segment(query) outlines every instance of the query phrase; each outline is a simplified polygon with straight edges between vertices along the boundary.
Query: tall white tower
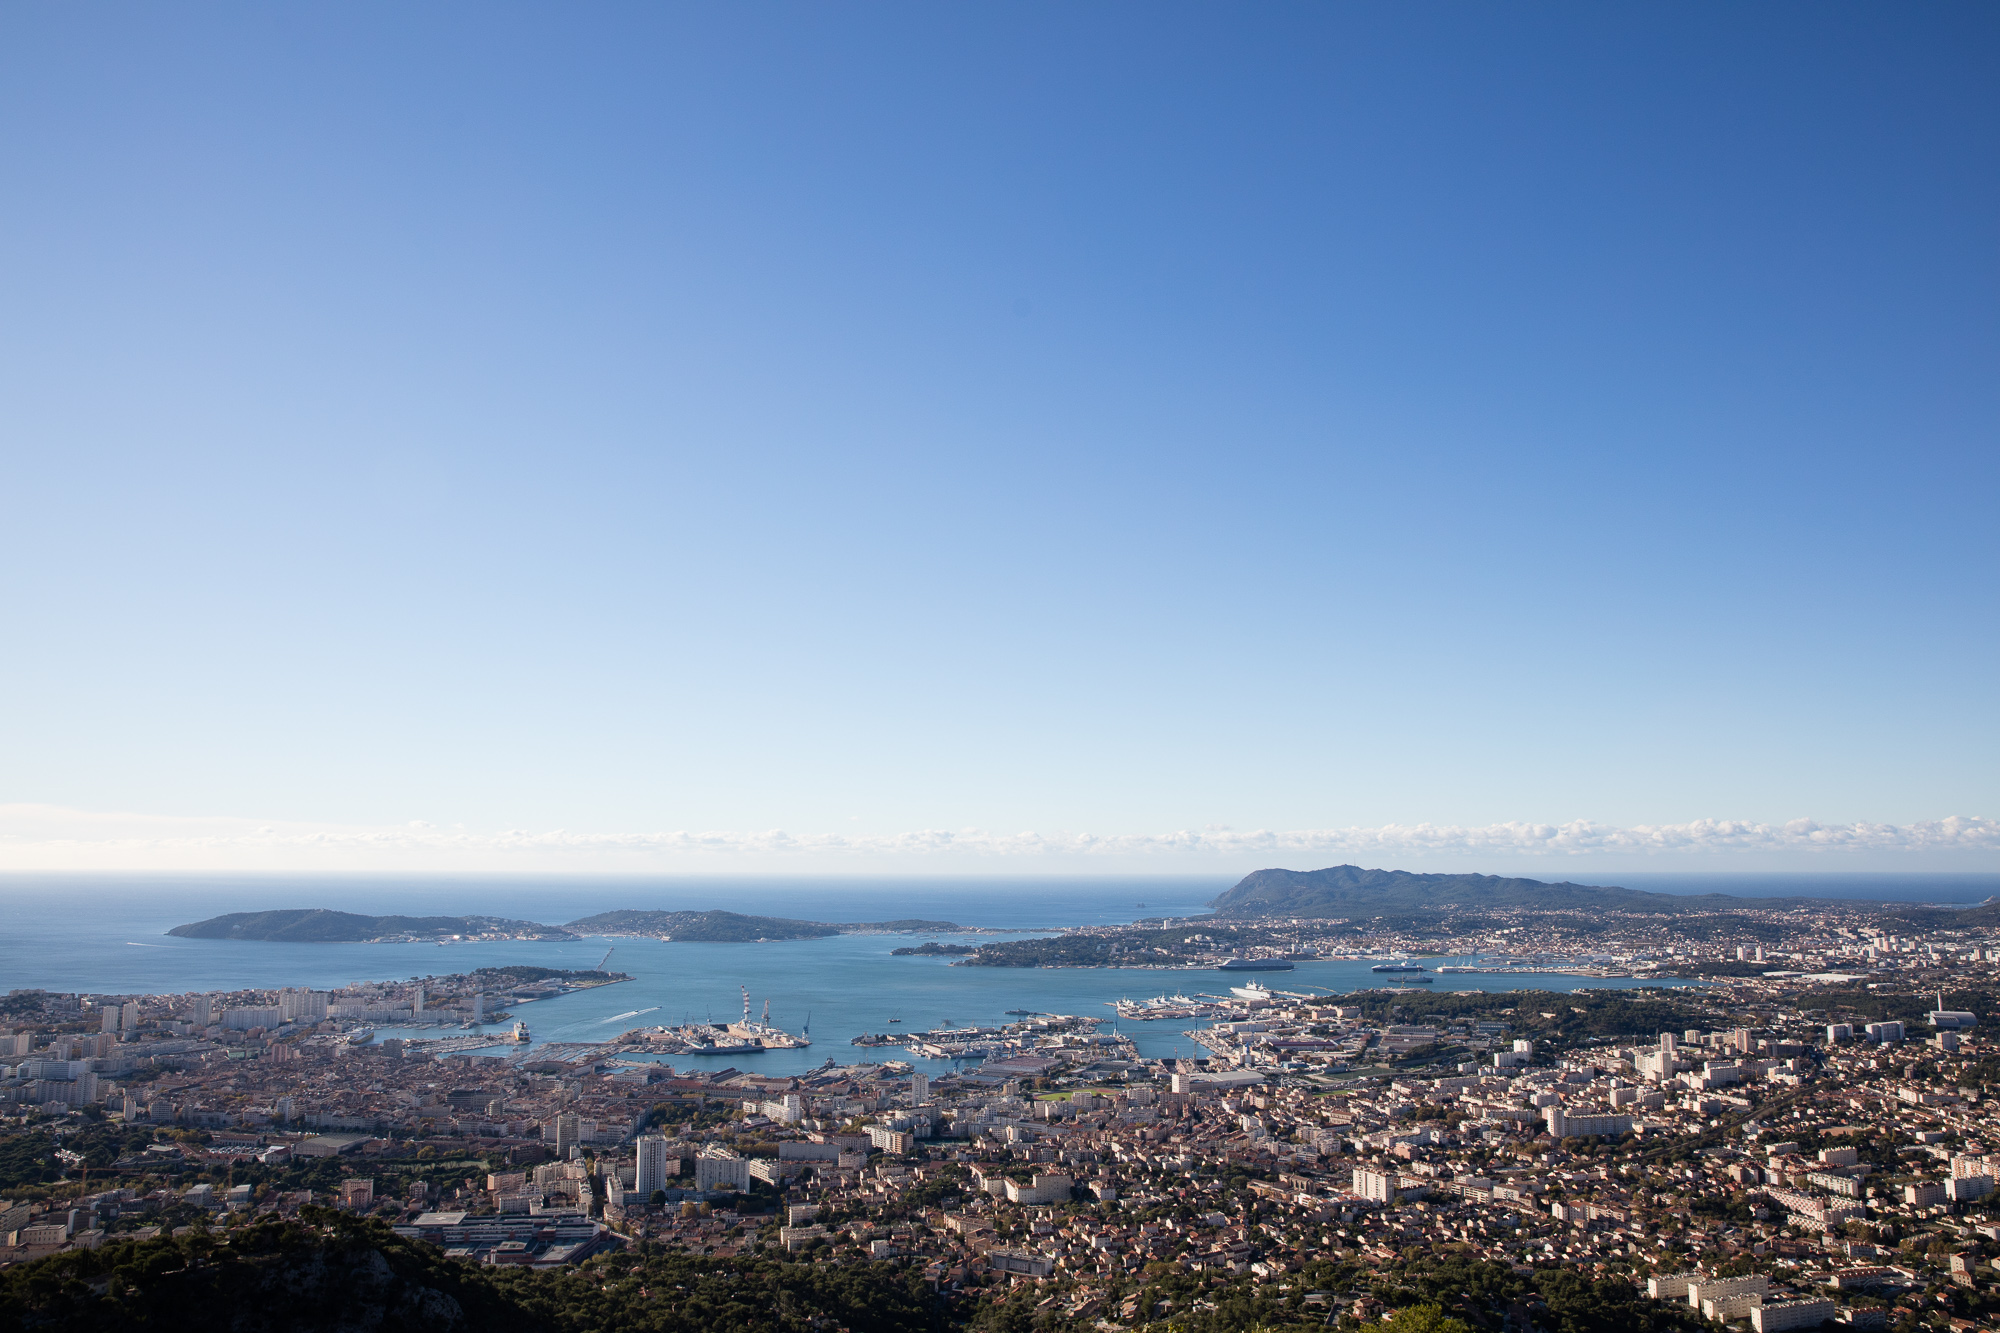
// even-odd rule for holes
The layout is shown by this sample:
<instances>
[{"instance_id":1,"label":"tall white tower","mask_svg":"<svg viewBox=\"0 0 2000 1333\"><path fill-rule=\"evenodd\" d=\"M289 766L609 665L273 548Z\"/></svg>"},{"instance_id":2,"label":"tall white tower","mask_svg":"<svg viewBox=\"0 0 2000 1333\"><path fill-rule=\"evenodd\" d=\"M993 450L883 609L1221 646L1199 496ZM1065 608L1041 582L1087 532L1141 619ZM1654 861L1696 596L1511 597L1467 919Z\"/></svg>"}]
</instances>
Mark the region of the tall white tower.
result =
<instances>
[{"instance_id":1,"label":"tall white tower","mask_svg":"<svg viewBox=\"0 0 2000 1333\"><path fill-rule=\"evenodd\" d=\"M666 1189L668 1140L662 1136L648 1135L637 1140L637 1155L635 1175L635 1191L642 1202L649 1200L653 1191Z\"/></svg>"}]
</instances>

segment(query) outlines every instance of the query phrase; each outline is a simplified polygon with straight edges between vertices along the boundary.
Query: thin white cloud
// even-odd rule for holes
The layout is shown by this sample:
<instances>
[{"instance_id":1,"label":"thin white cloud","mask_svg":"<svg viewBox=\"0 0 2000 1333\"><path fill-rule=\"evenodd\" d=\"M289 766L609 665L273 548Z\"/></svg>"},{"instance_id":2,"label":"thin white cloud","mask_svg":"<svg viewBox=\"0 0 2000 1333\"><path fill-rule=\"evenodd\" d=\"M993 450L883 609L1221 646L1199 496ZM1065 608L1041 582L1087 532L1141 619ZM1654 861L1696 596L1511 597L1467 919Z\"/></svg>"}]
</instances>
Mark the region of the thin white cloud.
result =
<instances>
[{"instance_id":1,"label":"thin white cloud","mask_svg":"<svg viewBox=\"0 0 2000 1333\"><path fill-rule=\"evenodd\" d=\"M929 829L887 835L767 831L584 832L564 829L477 831L416 822L380 827L269 822L227 817L158 816L21 804L0 806L0 869L269 869L667 870L720 868L809 870L942 867L1027 869L1038 864L1166 871L1240 867L1247 863L1305 865L1354 858L1391 862L1558 860L1664 862L1690 869L1774 855L1832 870L1863 856L1933 861L1940 855L2000 864L2000 820L1960 816L1909 824L1700 820L1687 823L1622 827L1580 821L1558 824L1515 822L1478 826L1420 824L1297 830L1237 830L1218 826L1156 834L1048 833Z\"/></svg>"}]
</instances>

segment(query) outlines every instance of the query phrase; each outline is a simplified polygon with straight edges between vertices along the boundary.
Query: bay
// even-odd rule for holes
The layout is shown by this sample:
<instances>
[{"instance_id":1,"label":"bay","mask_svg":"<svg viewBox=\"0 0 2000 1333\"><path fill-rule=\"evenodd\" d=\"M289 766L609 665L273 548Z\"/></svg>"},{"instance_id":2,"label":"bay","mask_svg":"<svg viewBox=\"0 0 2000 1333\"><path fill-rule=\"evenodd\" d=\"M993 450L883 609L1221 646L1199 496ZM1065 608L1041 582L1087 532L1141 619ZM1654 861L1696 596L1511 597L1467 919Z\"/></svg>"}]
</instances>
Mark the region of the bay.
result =
<instances>
[{"instance_id":1,"label":"bay","mask_svg":"<svg viewBox=\"0 0 2000 1333\"><path fill-rule=\"evenodd\" d=\"M694 910L713 908L826 921L862 921L917 917L1019 932L1194 914L1233 881L1222 877L1048 879L609 879L601 878L14 875L0 879L0 982L67 992L133 994L307 986L319 989L524 963L559 968L594 968L611 949L610 968L632 974L632 981L516 1006L535 1043L603 1041L635 1026L739 1017L745 989L758 1013L768 999L773 1021L795 1032L810 1026L812 1047L748 1055L672 1058L677 1067L797 1073L824 1063L902 1058L900 1049L851 1046L857 1034L1005 1023L1014 1009L1103 1017L1134 1037L1142 1054L1153 1058L1200 1053L1185 1034L1200 1022L1118 1022L1109 1002L1169 993L1226 994L1230 977L1211 971L1088 968L1026 969L955 967L947 959L891 955L909 936L857 935L757 944L686 943L631 939L420 944L302 944L184 939L165 935L172 926L226 912L285 906L321 906L368 913L482 913L555 923L618 907ZM1445 974L1424 990L1584 989L1635 985L1631 980L1550 975ZM1363 962L1301 962L1294 971L1263 978L1278 989L1346 992L1382 984ZM993 935L943 934L940 940L979 945ZM937 1073L948 1062L915 1061Z\"/></svg>"}]
</instances>

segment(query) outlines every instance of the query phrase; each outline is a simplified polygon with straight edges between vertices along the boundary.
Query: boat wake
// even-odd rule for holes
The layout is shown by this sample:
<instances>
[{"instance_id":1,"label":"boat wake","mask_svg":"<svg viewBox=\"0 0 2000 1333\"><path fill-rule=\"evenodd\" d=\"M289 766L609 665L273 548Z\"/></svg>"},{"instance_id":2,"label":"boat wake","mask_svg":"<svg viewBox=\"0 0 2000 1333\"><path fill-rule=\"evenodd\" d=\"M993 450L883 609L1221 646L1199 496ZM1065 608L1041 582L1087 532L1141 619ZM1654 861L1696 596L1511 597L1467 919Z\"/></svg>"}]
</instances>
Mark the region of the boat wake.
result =
<instances>
[{"instance_id":1,"label":"boat wake","mask_svg":"<svg viewBox=\"0 0 2000 1333\"><path fill-rule=\"evenodd\" d=\"M600 1023L607 1023L616 1022L657 1011L658 1005L641 1010L631 1011L600 1020Z\"/></svg>"}]
</instances>

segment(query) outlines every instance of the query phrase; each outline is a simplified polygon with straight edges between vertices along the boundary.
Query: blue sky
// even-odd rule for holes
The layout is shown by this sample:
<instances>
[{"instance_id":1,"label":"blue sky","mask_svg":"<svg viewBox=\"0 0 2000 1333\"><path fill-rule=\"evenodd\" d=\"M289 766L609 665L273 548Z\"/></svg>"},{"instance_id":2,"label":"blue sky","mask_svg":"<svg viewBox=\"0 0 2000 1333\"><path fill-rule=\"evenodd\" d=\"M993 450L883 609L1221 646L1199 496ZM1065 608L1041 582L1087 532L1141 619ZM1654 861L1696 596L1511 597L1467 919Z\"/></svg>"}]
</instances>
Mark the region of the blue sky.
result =
<instances>
[{"instance_id":1,"label":"blue sky","mask_svg":"<svg viewBox=\"0 0 2000 1333\"><path fill-rule=\"evenodd\" d=\"M683 866L1030 865L1177 866L1207 857L1345 860L1381 828L1453 831L1383 842L1375 862L1511 866L1578 850L1514 828L1571 827L1599 859L2000 869L1994 594L2000 12L1981 5L590 6L215 5L202 7L16 6L0 14L0 316L1 582L0 865ZM1243 838L1360 829L1320 843Z\"/></svg>"}]
</instances>

